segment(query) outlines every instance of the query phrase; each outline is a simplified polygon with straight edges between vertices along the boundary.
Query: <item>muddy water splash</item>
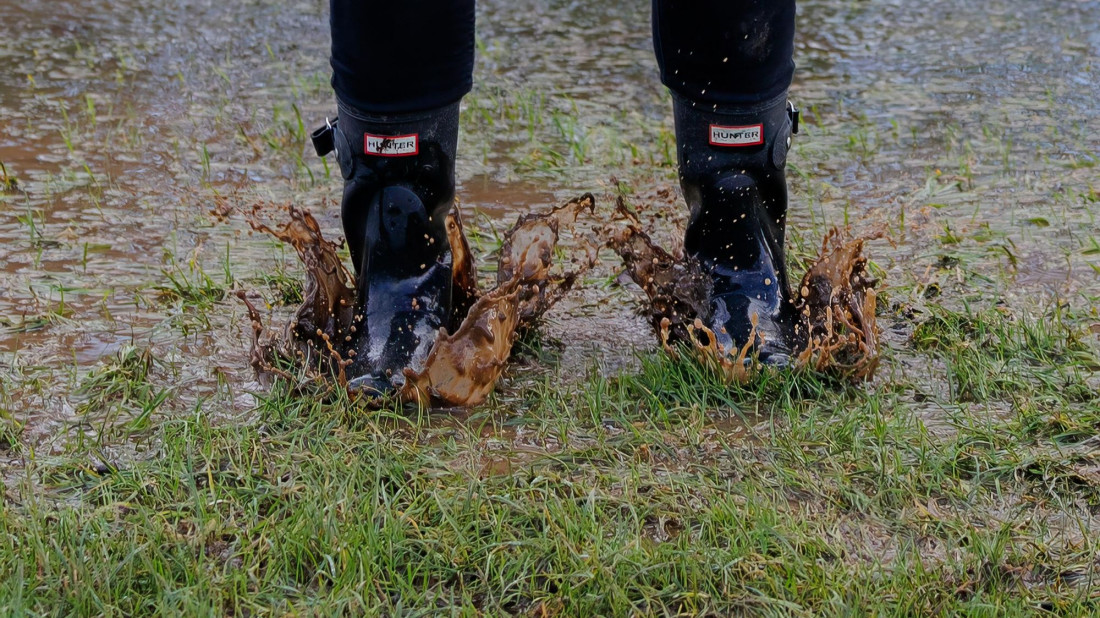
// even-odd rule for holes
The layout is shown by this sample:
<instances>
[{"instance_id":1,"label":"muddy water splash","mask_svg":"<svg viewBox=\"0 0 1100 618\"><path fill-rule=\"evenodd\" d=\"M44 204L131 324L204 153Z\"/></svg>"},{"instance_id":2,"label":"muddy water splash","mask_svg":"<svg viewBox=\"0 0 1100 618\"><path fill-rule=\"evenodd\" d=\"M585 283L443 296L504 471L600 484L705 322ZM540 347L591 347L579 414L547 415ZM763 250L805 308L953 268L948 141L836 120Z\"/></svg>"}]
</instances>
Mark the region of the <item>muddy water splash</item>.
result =
<instances>
[{"instance_id":1,"label":"muddy water splash","mask_svg":"<svg viewBox=\"0 0 1100 618\"><path fill-rule=\"evenodd\" d=\"M632 280L642 288L649 300L645 315L657 333L662 333L662 343L690 341L690 331L697 316L704 315L708 304L709 287L698 262L690 257L677 258L655 243L643 229L639 221L625 209L621 198L616 212L626 219L626 224L621 228L608 233L608 245L623 259Z\"/></svg>"},{"instance_id":2,"label":"muddy water splash","mask_svg":"<svg viewBox=\"0 0 1100 618\"><path fill-rule=\"evenodd\" d=\"M444 327L423 366L404 369L405 382L396 395L403 401L442 407L475 405L485 400L504 371L515 340L573 287L578 278L596 263L595 246L585 246L585 256L573 259L573 271L554 263L554 255L562 228L571 228L582 214L594 212L595 199L587 194L547 213L523 216L506 234L499 256L496 286L483 294L479 289L476 266L464 233L461 217L456 208L448 217L447 228L454 259L452 334ZM301 306L281 333L267 330L259 312L243 293L237 295L245 302L253 327L251 362L262 384L270 384L276 376L300 385L303 381L343 388L347 386L346 368L354 340L355 281L337 255L339 244L326 240L310 212L290 207L289 221L274 227L258 221L263 209L255 209L249 218L251 226L293 246L305 268L307 280Z\"/></svg>"},{"instance_id":3,"label":"muddy water splash","mask_svg":"<svg viewBox=\"0 0 1100 618\"><path fill-rule=\"evenodd\" d=\"M797 364L819 371L830 371L858 381L872 378L879 362L878 329L875 314L877 303L876 281L867 274L867 257L863 255L864 238L845 239L839 229L834 228L825 237L819 255L802 278L795 303L802 320L802 326L809 334L807 347L798 354Z\"/></svg>"},{"instance_id":4,"label":"muddy water splash","mask_svg":"<svg viewBox=\"0 0 1100 618\"><path fill-rule=\"evenodd\" d=\"M325 239L317 222L308 211L289 207L290 220L275 228L258 221L263 209L255 208L249 217L249 223L255 230L267 233L293 246L304 266L307 275L302 304L281 334L268 333L258 312L242 291L237 294L246 303L253 329L251 362L262 384L269 384L274 376L290 379L297 373L312 381L323 375L332 375L340 385L347 385L345 373L353 328L355 294L354 279L337 254L339 244Z\"/></svg>"},{"instance_id":5,"label":"muddy water splash","mask_svg":"<svg viewBox=\"0 0 1100 618\"><path fill-rule=\"evenodd\" d=\"M796 366L855 380L867 380L873 377L879 358L875 281L867 275L867 259L862 253L865 239L847 239L835 228L826 235L819 255L801 280L794 302L801 320L796 329L809 335L804 348L795 352ZM731 382L742 382L752 377L754 365L747 362L757 338L755 318L748 342L738 350L722 350L714 334L704 323L711 289L699 263L689 256L676 257L655 243L623 199L619 198L614 222L605 230L607 245L623 259L627 274L642 290L648 299L645 314L666 351L677 356L677 344L687 344L701 361Z\"/></svg>"}]
</instances>

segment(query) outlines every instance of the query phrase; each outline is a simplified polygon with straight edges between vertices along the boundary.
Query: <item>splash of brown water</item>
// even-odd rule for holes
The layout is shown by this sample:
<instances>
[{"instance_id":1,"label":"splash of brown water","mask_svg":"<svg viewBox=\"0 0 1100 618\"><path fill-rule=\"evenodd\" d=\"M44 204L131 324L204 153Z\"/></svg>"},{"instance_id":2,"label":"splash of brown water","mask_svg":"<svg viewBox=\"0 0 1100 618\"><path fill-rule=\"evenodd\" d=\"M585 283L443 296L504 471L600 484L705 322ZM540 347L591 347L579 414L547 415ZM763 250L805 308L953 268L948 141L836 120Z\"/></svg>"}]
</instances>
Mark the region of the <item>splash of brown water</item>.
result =
<instances>
[{"instance_id":1,"label":"splash of brown water","mask_svg":"<svg viewBox=\"0 0 1100 618\"><path fill-rule=\"evenodd\" d=\"M872 377L879 363L878 330L875 313L877 304L876 281L867 274L867 258L863 255L864 239L858 238L845 240L840 231L834 227L824 238L819 256L810 267L800 283L795 304L802 319L802 325L809 334L807 347L799 353L797 361L800 365L819 371L831 371L855 380L866 380Z\"/></svg>"},{"instance_id":2,"label":"splash of brown water","mask_svg":"<svg viewBox=\"0 0 1100 618\"><path fill-rule=\"evenodd\" d=\"M496 287L476 300L454 335L442 331L422 370L405 369L406 382L401 391L402 400L424 404L462 406L475 405L486 398L503 372L518 334L525 328L529 328L574 285L578 277L595 263L595 252L590 250L576 271L555 274L553 256L562 227L572 227L583 212L594 212L595 201L592 195L587 194L547 213L523 216L505 235L499 258Z\"/></svg>"},{"instance_id":3,"label":"splash of brown water","mask_svg":"<svg viewBox=\"0 0 1100 618\"><path fill-rule=\"evenodd\" d=\"M636 217L626 209L621 197L616 213L627 222L621 229L609 231L607 245L623 259L629 277L642 288L649 300L645 310L646 317L662 338L662 343L691 341L690 332L697 316L704 314L707 308L710 286L697 261L690 258L678 259L656 244L642 228Z\"/></svg>"},{"instance_id":4,"label":"splash of brown water","mask_svg":"<svg viewBox=\"0 0 1100 618\"><path fill-rule=\"evenodd\" d=\"M266 334L259 313L241 291L237 294L246 303L253 329L251 361L262 383L268 384L273 376L289 378L294 367L308 368L307 375L313 382L319 373L332 374L341 386L347 382L344 370L347 365L349 344L353 331L355 292L353 277L344 266L337 253L340 244L325 240L317 222L308 211L289 207L290 220L275 229L259 221L260 209L254 209L248 220L254 230L267 233L293 246L305 268L307 276L302 303L281 335Z\"/></svg>"},{"instance_id":5,"label":"splash of brown water","mask_svg":"<svg viewBox=\"0 0 1100 618\"><path fill-rule=\"evenodd\" d=\"M877 297L874 280L866 273L867 259L862 253L865 239L845 239L839 229L833 229L825 237L819 257L812 263L799 286L794 302L800 318L799 330L809 333L807 346L795 354L797 367L857 380L870 380L879 362L878 329L875 320ZM643 229L639 220L619 197L614 221L605 231L608 246L623 259L626 274L642 289L648 300L644 311L665 350L674 356L678 354L676 344L687 344L701 361L731 383L746 381L753 376L754 364L748 363L756 334L755 315L749 341L741 349L728 352L717 347L714 333L699 319L706 314L711 288L697 261L689 257L677 258L655 243Z\"/></svg>"},{"instance_id":6,"label":"splash of brown water","mask_svg":"<svg viewBox=\"0 0 1100 618\"><path fill-rule=\"evenodd\" d=\"M505 236L499 259L496 288L484 293L479 290L475 264L457 207L449 216L446 224L453 257L453 335L443 328L423 367L404 369L405 382L397 394L402 401L442 407L471 406L484 401L502 375L515 340L524 329L533 327L539 318L571 289L579 277L596 262L595 248L587 247L585 258L575 259L573 272L556 266L553 258L562 228L572 228L582 214L594 212L595 198L587 194L547 213L523 216ZM354 279L338 258L338 244L325 240L315 219L306 211L290 207L290 221L275 227L259 222L259 208L249 218L252 227L293 245L305 267L307 280L302 304L281 335L268 333L258 311L242 292L237 295L246 303L253 329L251 361L262 383L269 384L274 377L347 387L345 369L354 338Z\"/></svg>"}]
</instances>

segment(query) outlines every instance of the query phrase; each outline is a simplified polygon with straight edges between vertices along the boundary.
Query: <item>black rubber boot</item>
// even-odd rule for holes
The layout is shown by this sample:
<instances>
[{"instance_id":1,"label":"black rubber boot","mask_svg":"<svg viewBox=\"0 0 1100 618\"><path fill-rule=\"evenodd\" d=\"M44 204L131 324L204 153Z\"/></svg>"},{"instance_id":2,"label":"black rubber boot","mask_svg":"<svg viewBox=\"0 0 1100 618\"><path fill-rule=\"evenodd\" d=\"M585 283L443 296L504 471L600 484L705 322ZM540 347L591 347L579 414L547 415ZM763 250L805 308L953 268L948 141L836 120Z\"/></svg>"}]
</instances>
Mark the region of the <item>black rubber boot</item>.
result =
<instances>
[{"instance_id":1,"label":"black rubber boot","mask_svg":"<svg viewBox=\"0 0 1100 618\"><path fill-rule=\"evenodd\" d=\"M718 344L728 353L735 353L749 341L754 313L758 321L753 351L762 364L781 366L787 364L800 341L795 328L797 316L791 301L784 254L784 236L787 205L787 188L784 169L797 114L784 96L764 104L741 107L696 104L674 94L674 110L681 184L691 214L685 237L685 252L698 259L713 284L709 310L703 321L714 331Z\"/></svg>"},{"instance_id":2,"label":"black rubber boot","mask_svg":"<svg viewBox=\"0 0 1100 618\"><path fill-rule=\"evenodd\" d=\"M455 198L454 171L459 112L457 103L444 108L420 113L382 116L364 114L341 104L334 140L340 167L345 181L342 206L342 222L357 277L356 329L352 362L347 369L351 389L384 393L404 384L403 368L421 369L441 327L449 324L453 261L446 233L446 219Z\"/></svg>"}]
</instances>

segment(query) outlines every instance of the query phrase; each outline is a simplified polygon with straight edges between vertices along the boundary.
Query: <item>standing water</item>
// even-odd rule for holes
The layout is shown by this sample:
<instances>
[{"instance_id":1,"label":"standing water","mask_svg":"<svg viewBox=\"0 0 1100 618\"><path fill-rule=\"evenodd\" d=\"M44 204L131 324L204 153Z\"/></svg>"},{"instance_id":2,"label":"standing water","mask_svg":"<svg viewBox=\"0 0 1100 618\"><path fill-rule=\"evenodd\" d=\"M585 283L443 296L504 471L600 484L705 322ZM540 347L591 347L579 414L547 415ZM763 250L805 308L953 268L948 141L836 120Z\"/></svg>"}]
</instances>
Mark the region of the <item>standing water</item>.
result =
<instances>
[{"instance_id":1,"label":"standing water","mask_svg":"<svg viewBox=\"0 0 1100 618\"><path fill-rule=\"evenodd\" d=\"M0 4L0 286L0 355L3 359L0 455L11 474L25 464L12 439L42 455L62 452L77 440L94 439L106 460L140 456L147 421L200 410L217 417L247 417L257 391L248 354L251 325L234 294L241 291L272 320L287 319L300 299L302 274L293 248L251 231L246 221L225 215L258 203L291 204L311 211L329 237L338 237L338 174L307 151L307 131L334 111L327 70L327 2L35 0ZM841 3L809 0L799 3L798 73L791 94L805 111L806 127L794 145L789 243L796 267L806 266L830 226L850 226L854 235L882 234L869 248L872 272L918 299L938 297L957 305L985 302L1037 314L1056 301L1094 318L1100 283L1100 236L1094 216L1100 136L1088 128L1100 117L1100 32L1095 28L1100 2L950 1L934 5L896 1ZM686 217L677 193L669 98L659 84L649 41L648 2L594 3L480 1L476 88L463 102L458 191L474 255L489 264L503 233L523 212L558 204L585 191L625 197L641 211L657 242L674 247ZM632 370L638 350L656 346L630 285L617 278L620 262L608 251L575 293L546 314L542 334L559 352L542 371L568 379L595 367L607 374ZM893 331L896 363L912 363L901 326ZM104 388L115 380L129 380L121 392ZM522 389L521 371L503 392Z\"/></svg>"}]
</instances>

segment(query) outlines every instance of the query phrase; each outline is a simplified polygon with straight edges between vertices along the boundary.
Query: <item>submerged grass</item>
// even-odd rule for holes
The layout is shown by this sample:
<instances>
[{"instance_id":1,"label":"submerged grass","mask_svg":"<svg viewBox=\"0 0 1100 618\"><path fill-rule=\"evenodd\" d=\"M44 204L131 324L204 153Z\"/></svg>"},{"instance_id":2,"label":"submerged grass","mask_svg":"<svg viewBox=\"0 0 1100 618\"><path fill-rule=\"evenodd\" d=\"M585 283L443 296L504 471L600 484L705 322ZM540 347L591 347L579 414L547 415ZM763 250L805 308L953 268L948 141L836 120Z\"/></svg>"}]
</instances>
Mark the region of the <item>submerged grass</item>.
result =
<instances>
[{"instance_id":1,"label":"submerged grass","mask_svg":"<svg viewBox=\"0 0 1100 618\"><path fill-rule=\"evenodd\" d=\"M122 437L129 438L136 432L150 429L152 416L171 398L173 388L157 385L152 377L157 362L150 350L126 345L107 363L90 372L81 382L75 393L79 401L76 411L81 425L94 428L99 445Z\"/></svg>"},{"instance_id":2,"label":"submerged grass","mask_svg":"<svg viewBox=\"0 0 1100 618\"><path fill-rule=\"evenodd\" d=\"M1079 615L1097 612L1095 509L1100 507L1094 443L1100 412L1095 395L1096 356L1063 315L1024 320L991 309L953 312L939 307L891 352L894 366L911 356L949 367L951 393L912 395L926 388L918 376L898 375L867 388L833 383L803 372L768 372L749 384L729 387L687 357L643 356L638 372L608 379L596 371L574 392L530 384L521 403L498 394L496 403L465 416L403 409L369 411L339 395L303 397L278 384L245 418L216 423L199 402L192 414L160 422L149 439L151 455L129 463L91 468L63 458L29 460L23 477L8 484L0 518L0 605L4 613L56 613L85 615L306 613L391 615L398 614L628 615L1049 613ZM129 349L82 383L90 405L157 399L150 356Z\"/></svg>"}]
</instances>

